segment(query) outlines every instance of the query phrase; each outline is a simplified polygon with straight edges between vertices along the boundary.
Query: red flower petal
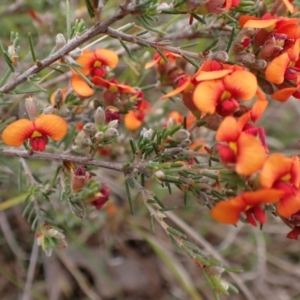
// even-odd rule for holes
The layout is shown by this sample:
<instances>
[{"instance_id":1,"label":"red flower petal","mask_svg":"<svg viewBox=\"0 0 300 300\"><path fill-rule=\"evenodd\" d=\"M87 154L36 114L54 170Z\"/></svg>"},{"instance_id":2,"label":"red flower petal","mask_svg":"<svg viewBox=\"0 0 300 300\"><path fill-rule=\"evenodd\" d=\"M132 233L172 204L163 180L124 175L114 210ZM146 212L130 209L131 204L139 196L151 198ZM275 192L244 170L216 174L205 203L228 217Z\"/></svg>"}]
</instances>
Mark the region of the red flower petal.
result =
<instances>
[{"instance_id":1,"label":"red flower petal","mask_svg":"<svg viewBox=\"0 0 300 300\"><path fill-rule=\"evenodd\" d=\"M296 226L287 234L287 238L297 240L300 234L300 227Z\"/></svg>"}]
</instances>

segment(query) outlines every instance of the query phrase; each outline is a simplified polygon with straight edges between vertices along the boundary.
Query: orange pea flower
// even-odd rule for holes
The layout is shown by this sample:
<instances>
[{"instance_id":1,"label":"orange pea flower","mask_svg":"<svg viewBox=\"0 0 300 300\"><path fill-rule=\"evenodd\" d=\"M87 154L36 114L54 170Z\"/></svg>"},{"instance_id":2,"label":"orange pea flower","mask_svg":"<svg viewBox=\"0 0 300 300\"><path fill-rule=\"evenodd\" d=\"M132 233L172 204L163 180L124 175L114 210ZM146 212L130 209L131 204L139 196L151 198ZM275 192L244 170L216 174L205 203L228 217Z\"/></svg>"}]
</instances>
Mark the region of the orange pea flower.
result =
<instances>
[{"instance_id":1,"label":"orange pea flower","mask_svg":"<svg viewBox=\"0 0 300 300\"><path fill-rule=\"evenodd\" d=\"M33 150L38 151L44 151L46 146L48 142L48 137L52 138L53 140L58 141L62 139L66 135L68 128L67 122L59 116L51 114L45 114L39 116L33 121L26 119L20 119L12 123L6 127L2 134L2 139L4 143L10 146L19 147L28 139Z\"/></svg>"},{"instance_id":2,"label":"orange pea flower","mask_svg":"<svg viewBox=\"0 0 300 300\"><path fill-rule=\"evenodd\" d=\"M241 214L244 213L249 223L254 226L257 226L256 220L261 224L265 224L265 214L263 210L260 205L268 203L275 203L279 200L283 193L283 192L276 189L262 189L257 191L251 192L246 192L239 195L226 201L222 201L218 203L212 208L211 213L212 218L221 223L228 224L236 224L239 220Z\"/></svg>"},{"instance_id":3,"label":"orange pea flower","mask_svg":"<svg viewBox=\"0 0 300 300\"><path fill-rule=\"evenodd\" d=\"M289 158L281 154L271 154L265 162L260 175L260 183L262 187L267 188L274 188L283 191L284 195L280 199L277 206L277 210L278 214L286 218L288 218L300 210L300 167L299 158L296 156Z\"/></svg>"},{"instance_id":4,"label":"orange pea flower","mask_svg":"<svg viewBox=\"0 0 300 300\"><path fill-rule=\"evenodd\" d=\"M118 81L117 80L113 78L109 80L106 80L100 77L93 77L92 81L95 85L99 86L104 87L107 89L111 92L125 93L132 94L136 94L138 91L130 86L125 84L118 83Z\"/></svg>"},{"instance_id":5,"label":"orange pea flower","mask_svg":"<svg viewBox=\"0 0 300 300\"><path fill-rule=\"evenodd\" d=\"M260 29L263 28L268 30L269 31L275 31L278 33L283 33L282 30L288 28L283 28L292 24L298 25L298 24L300 20L299 18L277 17L276 15L273 16L269 13L267 13L260 18L252 16L247 15L243 15L239 18L239 22L241 27L254 28Z\"/></svg>"},{"instance_id":6,"label":"orange pea flower","mask_svg":"<svg viewBox=\"0 0 300 300\"><path fill-rule=\"evenodd\" d=\"M256 76L249 72L242 70L237 70L219 79L201 81L196 87L193 94L193 101L198 110L204 113L214 114L216 112L222 116L227 116L232 114L240 106L238 100L249 101L255 96L258 86Z\"/></svg>"},{"instance_id":7,"label":"orange pea flower","mask_svg":"<svg viewBox=\"0 0 300 300\"><path fill-rule=\"evenodd\" d=\"M94 51L84 50L82 55L75 61L83 67L78 69L83 75L88 76L92 78L96 76L99 77L104 77L107 75L107 71L106 67L115 68L118 63L118 56L114 51L106 49L98 49ZM83 79L74 69L71 69L72 73L71 84L75 92L79 95L83 97L88 97L93 95L94 91Z\"/></svg>"},{"instance_id":8,"label":"orange pea flower","mask_svg":"<svg viewBox=\"0 0 300 300\"><path fill-rule=\"evenodd\" d=\"M245 15L241 16L239 20L241 27L249 28L253 28L257 29L254 38L254 50L255 52L259 50L258 58L264 59L268 61L272 60L275 57L291 47L298 38L300 38L300 28L298 25L300 19L294 18L284 18L273 16L269 12L260 18Z\"/></svg>"},{"instance_id":9,"label":"orange pea flower","mask_svg":"<svg viewBox=\"0 0 300 300\"><path fill-rule=\"evenodd\" d=\"M265 73L266 78L272 83L276 84L280 84L284 82L284 80L295 81L293 80L299 81L300 63L299 59L300 49L300 39L297 39L293 46L272 60L267 67Z\"/></svg>"},{"instance_id":10,"label":"orange pea flower","mask_svg":"<svg viewBox=\"0 0 300 300\"><path fill-rule=\"evenodd\" d=\"M167 64L174 66L176 61L176 59L181 58L181 55L168 51L163 51L163 54L168 60L169 61L165 61L163 57L158 53L155 53L153 58L155 59L151 61L147 63L146 62L145 69L148 69L154 66L156 66L159 72L165 70L160 68Z\"/></svg>"},{"instance_id":11,"label":"orange pea flower","mask_svg":"<svg viewBox=\"0 0 300 300\"><path fill-rule=\"evenodd\" d=\"M112 78L110 80L106 80L100 77L95 77L91 80L95 85L100 86L106 88L106 89L103 93L103 98L105 102L106 105L114 106L116 101L120 100L122 95L126 94L128 98L128 94L137 95L139 92L135 89L128 85L119 83L116 79Z\"/></svg>"},{"instance_id":12,"label":"orange pea flower","mask_svg":"<svg viewBox=\"0 0 300 300\"><path fill-rule=\"evenodd\" d=\"M183 123L184 119L184 115L183 115L176 111L173 111L168 114L167 120L172 119L174 120L176 124L178 124ZM186 127L188 128L192 125L193 125L196 120L195 116L190 112L189 112L186 118Z\"/></svg>"},{"instance_id":13,"label":"orange pea flower","mask_svg":"<svg viewBox=\"0 0 300 300\"><path fill-rule=\"evenodd\" d=\"M217 150L222 161L227 167L233 166L236 172L241 175L248 176L258 171L263 167L266 155L265 149L262 143L256 136L249 132L243 131L244 124L240 124L234 117L229 116L224 119L216 133L216 140L219 142L226 142L228 145L220 144L216 146L216 150Z\"/></svg>"},{"instance_id":14,"label":"orange pea flower","mask_svg":"<svg viewBox=\"0 0 300 300\"><path fill-rule=\"evenodd\" d=\"M124 117L124 121L125 127L129 130L134 131L141 127L146 116L147 111L148 113L152 112L149 102L143 99L142 99L137 102L137 109L135 110L130 110Z\"/></svg>"},{"instance_id":15,"label":"orange pea flower","mask_svg":"<svg viewBox=\"0 0 300 300\"><path fill-rule=\"evenodd\" d=\"M182 99L185 105L195 116L199 117L199 110L196 106L193 100L193 94L197 85L202 81L206 81L210 80L219 79L224 77L229 74L230 74L236 70L245 70L242 67L234 65L230 65L218 62L214 60L209 60L204 62L197 72L191 77L187 75L183 74L178 77L178 87L174 90L162 97L162 100L172 97L178 94L182 94Z\"/></svg>"}]
</instances>

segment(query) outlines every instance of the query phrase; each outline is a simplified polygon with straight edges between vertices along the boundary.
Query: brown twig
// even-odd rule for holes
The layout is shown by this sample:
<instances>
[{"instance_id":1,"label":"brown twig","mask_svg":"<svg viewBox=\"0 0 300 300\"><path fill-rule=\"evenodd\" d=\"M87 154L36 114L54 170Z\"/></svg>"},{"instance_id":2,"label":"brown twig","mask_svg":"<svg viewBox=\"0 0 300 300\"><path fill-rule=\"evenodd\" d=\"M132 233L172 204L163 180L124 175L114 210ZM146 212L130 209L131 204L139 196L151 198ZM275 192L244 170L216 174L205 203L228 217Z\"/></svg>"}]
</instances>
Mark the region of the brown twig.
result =
<instances>
[{"instance_id":1,"label":"brown twig","mask_svg":"<svg viewBox=\"0 0 300 300\"><path fill-rule=\"evenodd\" d=\"M119 171L123 171L123 164L121 163L116 163L101 161L93 159L90 159L86 157L74 156L64 154L60 154L41 152L35 152L32 154L29 153L25 150L20 150L12 148L5 148L0 151L0 155L19 157L28 158L32 158L46 160L55 161L59 162L66 161L72 162L81 165L88 165L109 169Z\"/></svg>"},{"instance_id":2,"label":"brown twig","mask_svg":"<svg viewBox=\"0 0 300 300\"><path fill-rule=\"evenodd\" d=\"M167 44L169 43L163 41L159 42L160 41L151 41L137 37L137 36L127 34L117 30L115 30L109 27L106 32L106 34L107 34L118 39L123 39L121 40L137 44L147 45L150 47L171 52L196 59L198 60L203 59L204 59L204 57L201 53L197 53L183 50L178 47L174 47Z\"/></svg>"}]
</instances>

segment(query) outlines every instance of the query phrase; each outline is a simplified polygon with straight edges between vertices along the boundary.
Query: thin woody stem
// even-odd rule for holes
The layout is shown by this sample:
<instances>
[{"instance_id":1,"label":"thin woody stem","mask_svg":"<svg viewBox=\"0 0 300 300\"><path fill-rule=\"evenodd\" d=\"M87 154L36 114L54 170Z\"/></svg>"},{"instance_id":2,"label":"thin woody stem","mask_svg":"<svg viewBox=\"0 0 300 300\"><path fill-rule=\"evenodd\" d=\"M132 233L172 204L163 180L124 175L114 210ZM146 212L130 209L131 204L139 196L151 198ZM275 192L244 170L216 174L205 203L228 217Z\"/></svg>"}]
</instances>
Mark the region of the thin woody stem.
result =
<instances>
[{"instance_id":1,"label":"thin woody stem","mask_svg":"<svg viewBox=\"0 0 300 300\"><path fill-rule=\"evenodd\" d=\"M106 34L110 35L112 37L133 43L138 44L144 44L156 49L166 50L167 51L186 56L199 60L199 59L203 59L205 58L202 53L197 53L189 51L185 51L177 47L170 46L167 42L161 41L162 42L156 41L151 41L137 37L136 36L127 34L117 30L111 29L113 28L108 28L106 32Z\"/></svg>"},{"instance_id":2,"label":"thin woody stem","mask_svg":"<svg viewBox=\"0 0 300 300\"><path fill-rule=\"evenodd\" d=\"M116 163L101 161L93 159L86 157L73 156L64 154L60 154L40 152L35 152L32 154L25 150L20 150L12 148L5 148L0 151L0 155L18 157L38 159L54 161L60 162L67 161L82 165L89 165L117 171L122 172L124 164L120 163Z\"/></svg>"},{"instance_id":3,"label":"thin woody stem","mask_svg":"<svg viewBox=\"0 0 300 300\"><path fill-rule=\"evenodd\" d=\"M117 21L121 19L132 12L123 8L118 11L113 17L103 22L95 24L95 25L79 36L77 36L71 40L64 46L60 49L48 57L42 60L36 62L36 64L18 76L13 80L4 85L0 90L1 93L7 93L11 91L15 88L20 84L24 82L31 76L38 73L45 68L49 66L73 50L92 38L99 34L107 32L108 27Z\"/></svg>"}]
</instances>

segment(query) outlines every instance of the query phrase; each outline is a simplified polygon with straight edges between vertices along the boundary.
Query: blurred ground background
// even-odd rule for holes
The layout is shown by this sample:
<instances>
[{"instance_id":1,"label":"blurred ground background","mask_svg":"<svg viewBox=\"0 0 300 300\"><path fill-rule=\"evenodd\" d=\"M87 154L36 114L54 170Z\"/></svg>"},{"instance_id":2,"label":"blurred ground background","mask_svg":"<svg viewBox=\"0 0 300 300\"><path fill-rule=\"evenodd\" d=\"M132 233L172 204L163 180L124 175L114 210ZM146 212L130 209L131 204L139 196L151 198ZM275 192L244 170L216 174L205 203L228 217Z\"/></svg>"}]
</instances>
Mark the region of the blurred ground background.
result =
<instances>
[{"instance_id":1,"label":"blurred ground background","mask_svg":"<svg viewBox=\"0 0 300 300\"><path fill-rule=\"evenodd\" d=\"M151 234L148 211L137 200L134 204L135 215L130 214L121 175L108 170L94 170L99 179L107 182L112 191L111 202L116 205L116 211L112 213L105 209L101 211L89 210L86 218L82 220L71 214L67 205L63 205L54 196L48 208L64 231L68 242L68 249L55 251L51 257L46 257L39 248L33 247L35 238L29 224L22 216L23 206L19 204L0 212L0 300L24 299L24 291L30 259L37 258L37 267L33 274L33 283L29 299L70 300L98 299L109 300L185 300L194 299L212 300L213 295L199 268L195 266L187 256L176 253L165 234L156 223L156 235ZM169 222L187 233L192 241L212 257L221 258L227 265L244 269L243 273L233 276L223 275L241 291L238 295L231 294L228 299L237 300L251 299L268 300L281 300L300 299L300 268L299 259L300 245L298 241L289 240L285 237L289 229L277 218L269 215L267 223L262 230L241 224L236 227L217 224L209 216L208 210L195 201L189 201L187 206L183 206L183 194L179 190L170 195L164 190L155 188L150 181L149 186L159 195L164 203L179 207L172 212ZM19 32L21 49L20 55L22 71L31 65L27 35L31 31L38 58L45 58L53 47L56 33L65 33L65 2L60 0L14 1L2 0L0 4L0 37L3 44L8 47L10 31ZM260 122L266 129L268 144L273 151L280 151L290 154L299 152L300 103L293 99L284 104L272 102L264 117ZM26 181L18 190L18 160L0 156L0 203L13 199L19 199L27 193ZM55 74L43 85L49 92L36 94L42 103L46 104L52 92L64 82L67 84L66 75ZM43 179L54 169L55 164L33 160L28 162L36 177ZM73 18L84 18L87 28L94 23L88 16L83 1L72 0ZM124 69L133 66L125 55L118 70L120 78L125 77L130 82L138 82L138 75L124 75ZM7 111L19 117L22 107L8 105L1 108L1 117L5 116ZM153 55L144 50L138 56L143 65ZM109 1L106 11L110 16L119 1ZM110 40L98 45L105 48L110 43L115 50L125 51ZM165 28L169 35L174 34L183 25L176 25ZM4 97L6 101L11 100L15 103L21 102L23 95ZM198 51L206 43L206 39L199 39L199 45L189 50ZM155 93L149 92L145 97L152 103L156 102ZM39 15L41 21L34 20L30 15L31 8ZM0 75L4 73L7 67L0 57ZM153 74L150 72L143 85L153 82ZM120 26L137 20L127 18L121 22ZM187 24L187 18L179 17L178 24ZM172 44L182 44L192 42L184 39ZM109 159L117 161L125 158L119 156ZM49 71L44 70L40 76L45 76Z\"/></svg>"}]
</instances>

